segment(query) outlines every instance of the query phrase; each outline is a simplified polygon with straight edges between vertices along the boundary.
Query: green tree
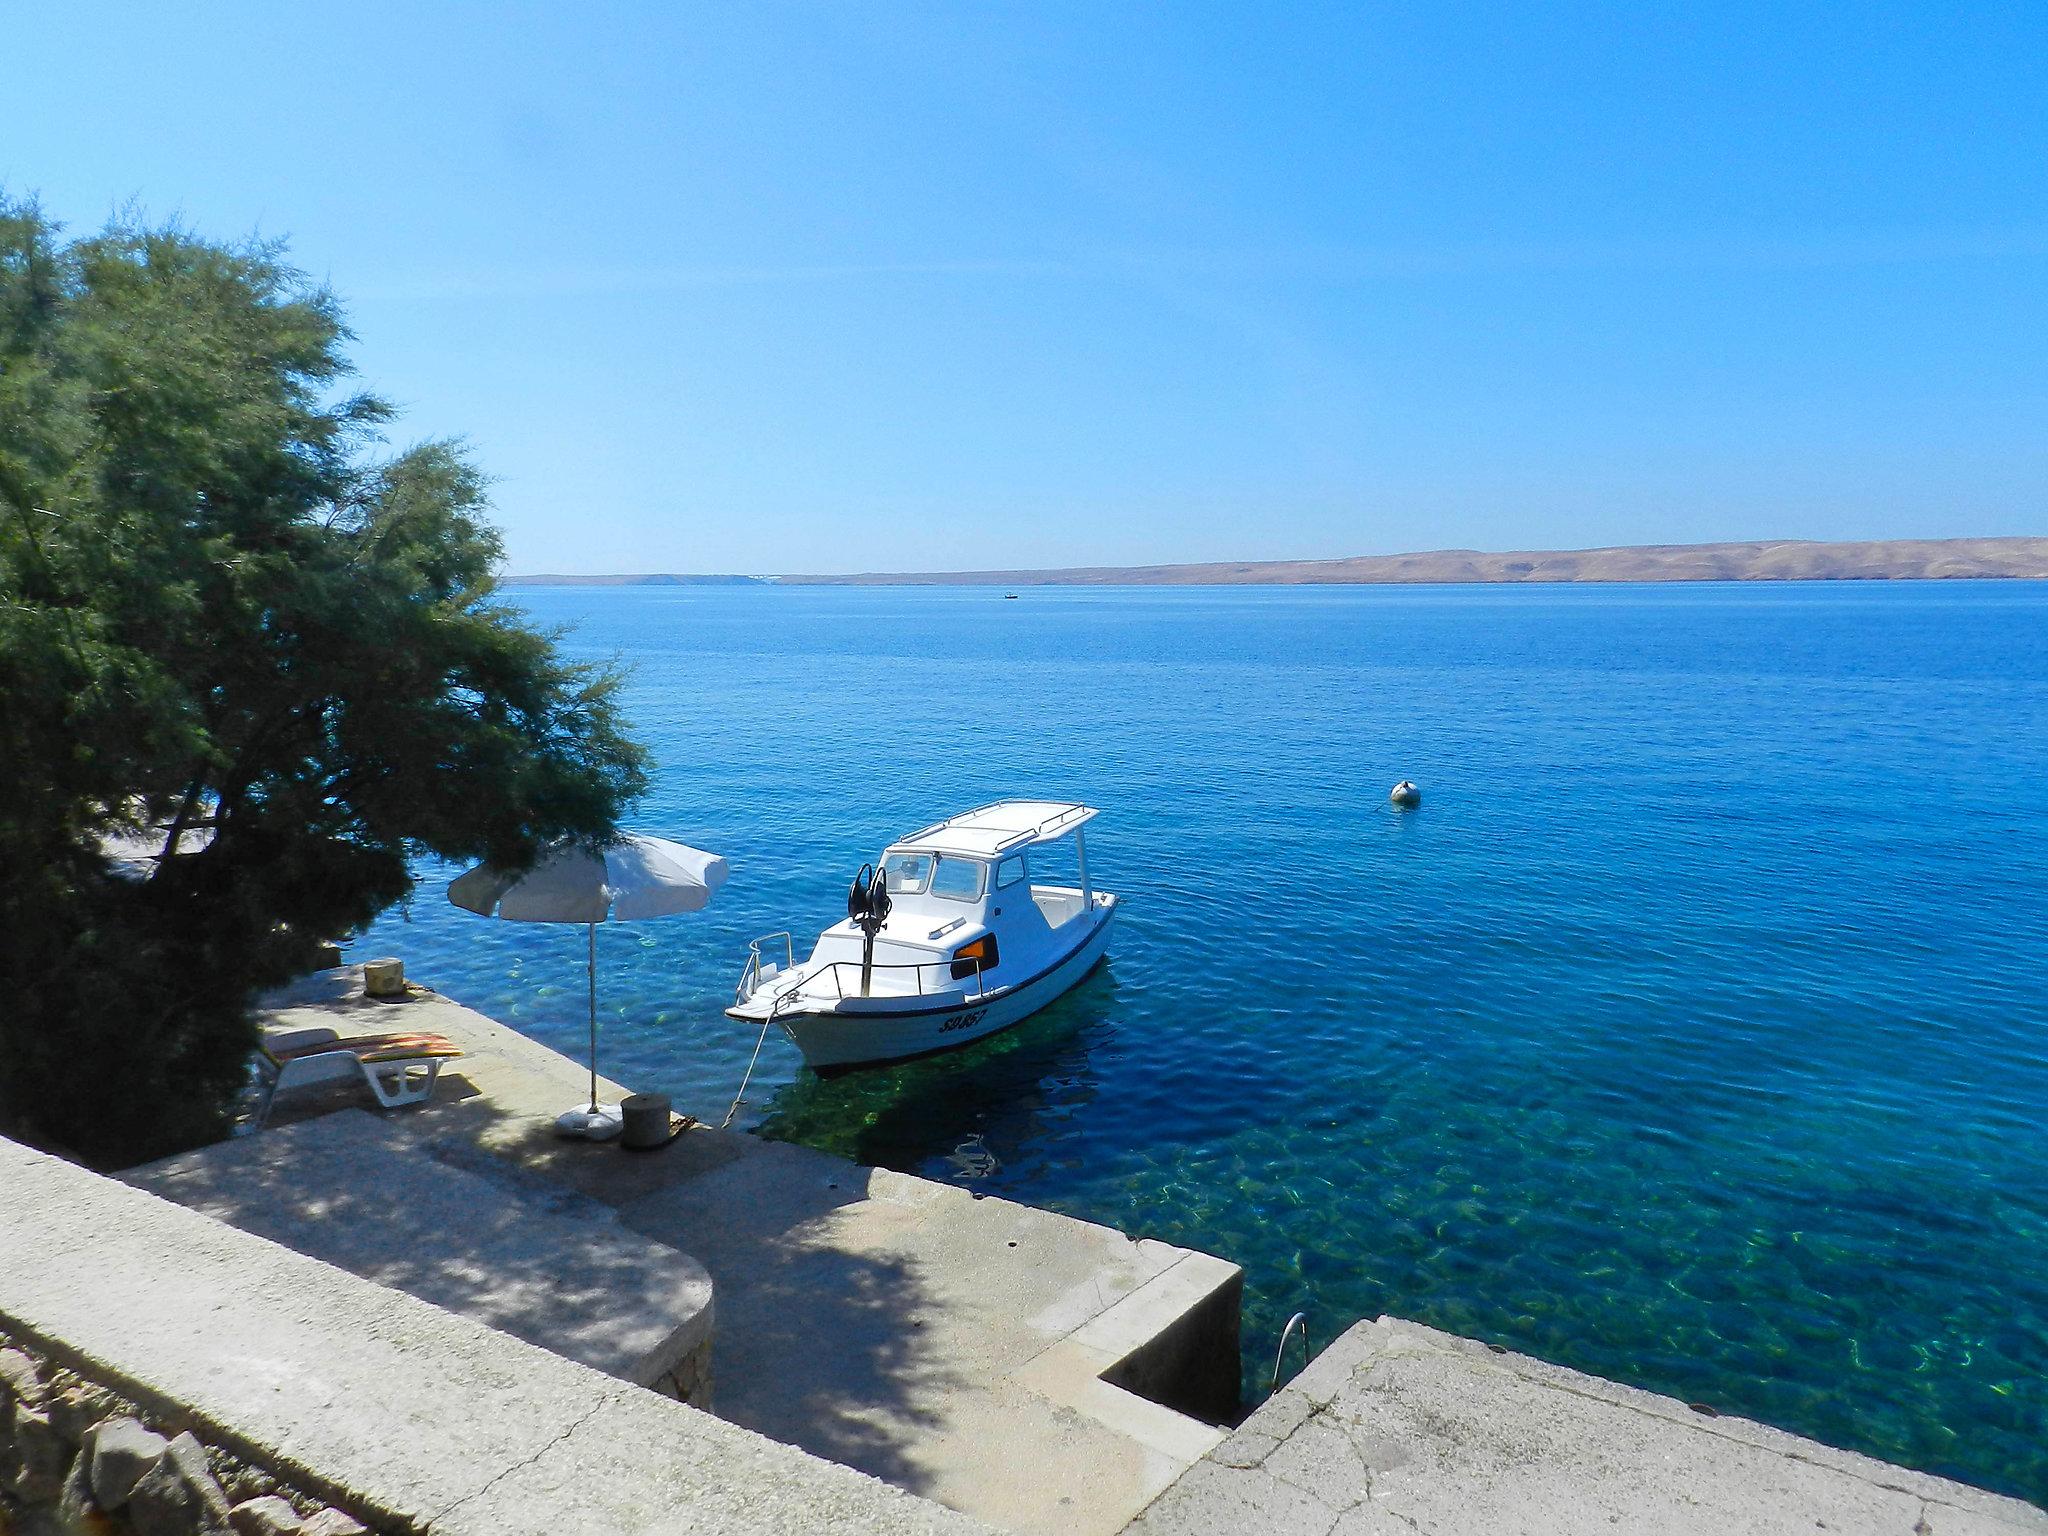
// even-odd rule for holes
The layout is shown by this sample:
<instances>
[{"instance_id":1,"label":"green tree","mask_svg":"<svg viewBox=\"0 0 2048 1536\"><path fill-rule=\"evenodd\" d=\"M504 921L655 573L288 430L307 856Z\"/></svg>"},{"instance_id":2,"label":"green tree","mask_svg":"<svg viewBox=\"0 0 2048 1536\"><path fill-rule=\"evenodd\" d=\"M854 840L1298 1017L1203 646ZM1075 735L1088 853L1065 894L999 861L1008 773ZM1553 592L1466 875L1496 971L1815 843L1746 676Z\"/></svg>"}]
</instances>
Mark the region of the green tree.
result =
<instances>
[{"instance_id":1,"label":"green tree","mask_svg":"<svg viewBox=\"0 0 2048 1536\"><path fill-rule=\"evenodd\" d=\"M34 204L0 200L0 965L0 1131L115 1166L218 1135L246 1074L255 993L306 969L319 941L354 931L405 894L418 855L523 863L549 838L606 839L644 783L644 758L620 727L614 672L570 663L493 593L501 546L486 520L486 483L456 443L383 450L389 406L348 388L347 331L335 299L291 269L275 244L225 245L124 217L96 236L68 241ZM161 839L149 874L124 877L101 850L122 833Z\"/></svg>"}]
</instances>

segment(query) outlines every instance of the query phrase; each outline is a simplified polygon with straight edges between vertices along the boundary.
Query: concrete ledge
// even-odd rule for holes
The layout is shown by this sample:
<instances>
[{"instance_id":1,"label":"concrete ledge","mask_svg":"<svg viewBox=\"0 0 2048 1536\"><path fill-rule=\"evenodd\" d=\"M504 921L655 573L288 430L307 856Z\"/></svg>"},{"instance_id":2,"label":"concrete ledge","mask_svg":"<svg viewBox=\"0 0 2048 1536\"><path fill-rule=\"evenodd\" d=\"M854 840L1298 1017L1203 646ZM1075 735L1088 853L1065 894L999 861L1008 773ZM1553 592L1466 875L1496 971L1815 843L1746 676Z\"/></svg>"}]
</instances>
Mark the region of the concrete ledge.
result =
<instances>
[{"instance_id":1,"label":"concrete ledge","mask_svg":"<svg viewBox=\"0 0 2048 1536\"><path fill-rule=\"evenodd\" d=\"M719 1284L719 1411L755 1429L876 1474L1014 1531L1076 1536L1113 1534L1215 1443L1222 1431L1101 1379L1191 1313L1208 1320L1182 1335L1190 1345L1215 1342L1234 1377L1236 1304L1241 1272L1225 1261L907 1174L861 1168L799 1146L754 1142L741 1157L621 1207L622 1218L641 1232L684 1235ZM1199 1382L1212 1364L1164 1349L1156 1361L1161 1381L1184 1369Z\"/></svg>"},{"instance_id":2,"label":"concrete ledge","mask_svg":"<svg viewBox=\"0 0 2048 1536\"><path fill-rule=\"evenodd\" d=\"M1669 1536L1810 1536L1817 1531L1893 1536L2048 1536L2048 1515L2031 1505L1822 1445L1751 1421L1697 1414L1682 1403L1392 1318L1352 1328L1145 1511L1130 1529L1148 1536L1316 1536L1422 1532L1435 1536L1571 1536L1596 1529Z\"/></svg>"},{"instance_id":3,"label":"concrete ledge","mask_svg":"<svg viewBox=\"0 0 2048 1536\"><path fill-rule=\"evenodd\" d=\"M1214 1425L1236 1420L1242 1399L1239 1359L1243 1274L1241 1267L1203 1253L1189 1252L1166 1271L1076 1332L1081 1341L1118 1352L1117 1363L1104 1377L1113 1385Z\"/></svg>"},{"instance_id":4,"label":"concrete ledge","mask_svg":"<svg viewBox=\"0 0 2048 1536\"><path fill-rule=\"evenodd\" d=\"M498 1533L753 1531L963 1533L986 1530L976 1522L510 1337L142 1192L0 1139L0 1325L83 1374L139 1402L384 1529L446 1536Z\"/></svg>"},{"instance_id":5,"label":"concrete ledge","mask_svg":"<svg viewBox=\"0 0 2048 1536\"><path fill-rule=\"evenodd\" d=\"M1222 1441L1226 1432L1210 1421L1235 1416L1239 1395L1236 1348L1242 1299L1242 1269L1210 1255L1188 1252L1121 1299L1039 1353L1018 1370L1017 1379L1037 1393L1184 1465L1195 1463Z\"/></svg>"},{"instance_id":6,"label":"concrete ledge","mask_svg":"<svg viewBox=\"0 0 2048 1536\"><path fill-rule=\"evenodd\" d=\"M453 1166L428 1156L416 1135L353 1108L316 1120L199 1149L123 1174L124 1182L641 1386L655 1387L681 1373L693 1378L708 1364L713 1318L712 1282L695 1259L622 1226L610 1208L557 1186L519 1181L511 1168Z\"/></svg>"}]
</instances>

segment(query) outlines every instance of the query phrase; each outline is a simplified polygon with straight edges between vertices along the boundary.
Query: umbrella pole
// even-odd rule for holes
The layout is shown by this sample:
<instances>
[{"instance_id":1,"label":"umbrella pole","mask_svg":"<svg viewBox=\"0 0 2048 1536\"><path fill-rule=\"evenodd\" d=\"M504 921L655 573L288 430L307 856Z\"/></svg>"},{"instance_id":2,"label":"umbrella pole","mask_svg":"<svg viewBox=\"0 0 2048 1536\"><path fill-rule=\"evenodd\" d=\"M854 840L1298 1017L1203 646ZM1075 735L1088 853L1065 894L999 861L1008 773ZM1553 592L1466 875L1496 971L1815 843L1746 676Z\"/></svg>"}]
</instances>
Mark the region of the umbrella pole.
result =
<instances>
[{"instance_id":1,"label":"umbrella pole","mask_svg":"<svg viewBox=\"0 0 2048 1536\"><path fill-rule=\"evenodd\" d=\"M594 1116L599 1112L596 1068L597 1050L596 978L595 955L595 922L588 926L587 976L588 984L590 1043L590 1114Z\"/></svg>"}]
</instances>

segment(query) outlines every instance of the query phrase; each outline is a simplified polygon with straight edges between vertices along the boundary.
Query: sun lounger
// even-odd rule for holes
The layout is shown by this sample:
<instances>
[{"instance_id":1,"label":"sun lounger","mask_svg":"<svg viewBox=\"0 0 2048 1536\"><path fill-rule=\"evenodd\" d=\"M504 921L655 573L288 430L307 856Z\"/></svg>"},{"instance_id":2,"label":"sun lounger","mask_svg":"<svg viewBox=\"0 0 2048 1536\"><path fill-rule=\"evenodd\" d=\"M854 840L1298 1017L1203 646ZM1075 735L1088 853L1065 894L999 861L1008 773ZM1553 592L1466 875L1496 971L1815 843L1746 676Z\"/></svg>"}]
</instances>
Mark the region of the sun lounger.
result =
<instances>
[{"instance_id":1,"label":"sun lounger","mask_svg":"<svg viewBox=\"0 0 2048 1536\"><path fill-rule=\"evenodd\" d=\"M267 1118L274 1098L288 1078L331 1075L306 1071L317 1063L330 1067L347 1062L358 1068L380 1104L389 1109L430 1099L443 1064L464 1054L460 1047L446 1036L418 1031L340 1038L327 1029L270 1039L259 1049L270 1070L270 1081L253 1124L259 1129Z\"/></svg>"}]
</instances>

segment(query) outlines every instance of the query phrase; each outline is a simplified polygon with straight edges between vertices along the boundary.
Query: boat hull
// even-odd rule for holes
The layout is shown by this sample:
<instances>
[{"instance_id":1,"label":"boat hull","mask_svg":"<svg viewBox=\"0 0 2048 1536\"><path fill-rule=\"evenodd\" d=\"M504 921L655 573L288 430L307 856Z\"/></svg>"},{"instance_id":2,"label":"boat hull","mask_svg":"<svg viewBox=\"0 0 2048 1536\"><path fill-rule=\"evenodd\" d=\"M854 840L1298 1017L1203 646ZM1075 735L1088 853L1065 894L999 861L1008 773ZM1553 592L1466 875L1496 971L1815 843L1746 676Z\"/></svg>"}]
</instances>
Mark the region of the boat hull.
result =
<instances>
[{"instance_id":1,"label":"boat hull","mask_svg":"<svg viewBox=\"0 0 2048 1536\"><path fill-rule=\"evenodd\" d=\"M781 1013L775 1019L815 1071L828 1073L937 1053L984 1039L1033 1015L1079 983L1104 957L1117 906L1113 902L1099 909L1092 932L1052 966L1026 981L981 1001L969 1000L940 1008L893 1008L876 1000L848 1000L856 1006L843 1009Z\"/></svg>"}]
</instances>

